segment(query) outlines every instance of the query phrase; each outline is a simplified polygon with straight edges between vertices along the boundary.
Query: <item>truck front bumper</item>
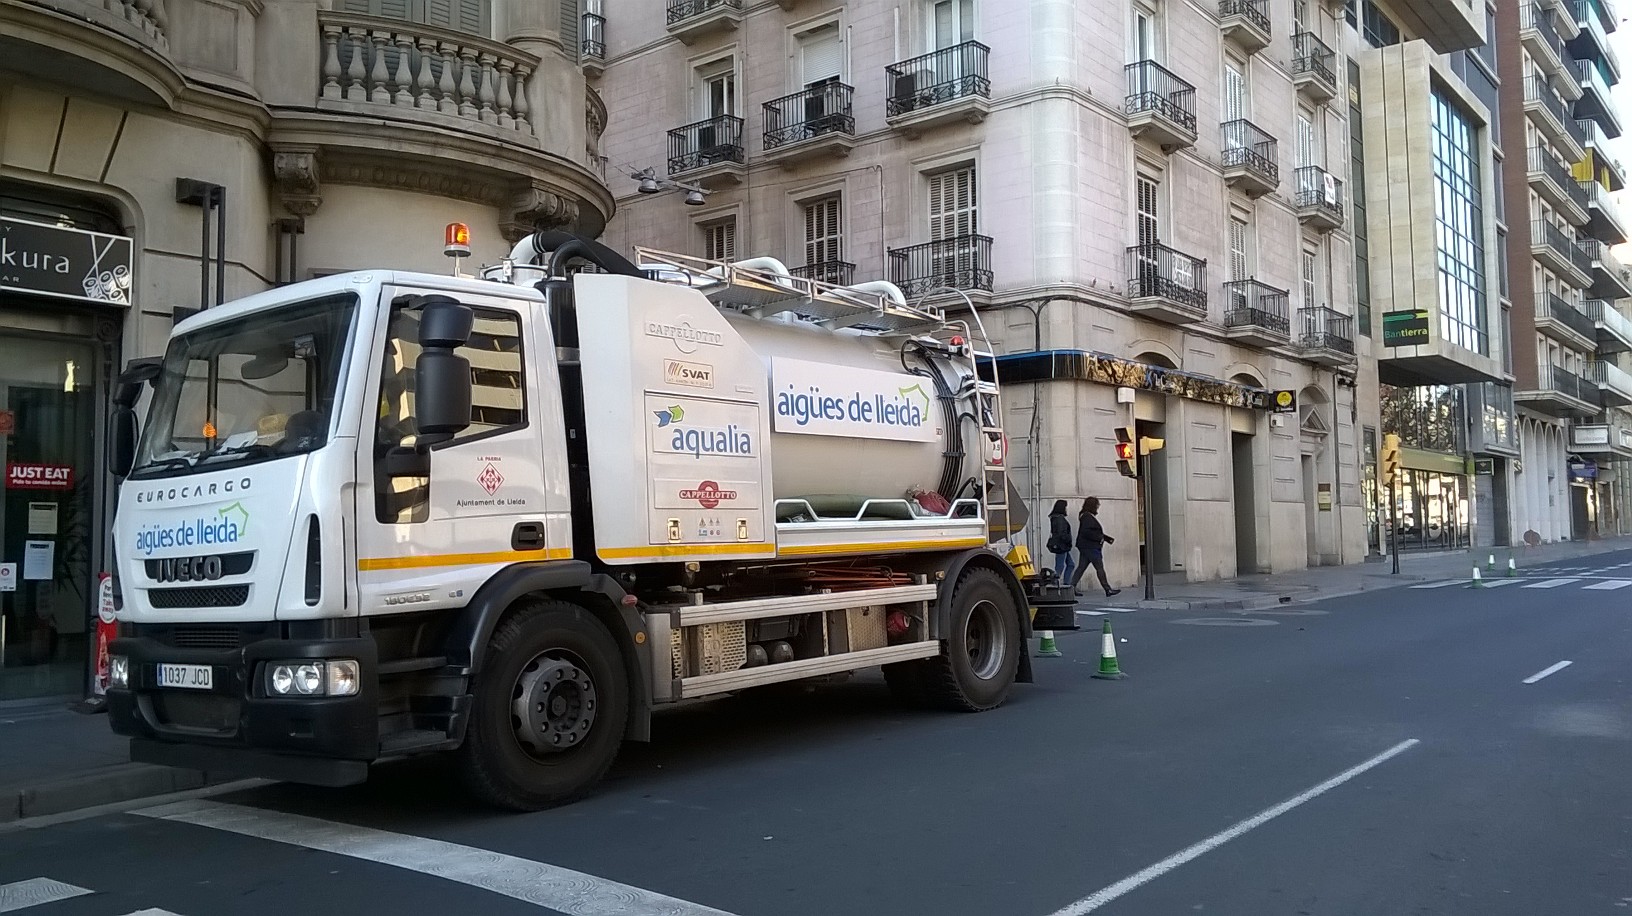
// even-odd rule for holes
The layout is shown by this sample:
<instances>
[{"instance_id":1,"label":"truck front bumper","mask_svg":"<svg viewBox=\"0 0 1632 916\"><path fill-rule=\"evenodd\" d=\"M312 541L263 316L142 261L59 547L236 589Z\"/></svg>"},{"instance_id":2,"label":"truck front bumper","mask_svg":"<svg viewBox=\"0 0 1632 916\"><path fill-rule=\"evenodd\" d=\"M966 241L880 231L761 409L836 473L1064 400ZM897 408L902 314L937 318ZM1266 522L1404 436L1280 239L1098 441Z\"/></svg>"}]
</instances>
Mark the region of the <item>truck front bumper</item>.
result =
<instances>
[{"instance_id":1,"label":"truck front bumper","mask_svg":"<svg viewBox=\"0 0 1632 916\"><path fill-rule=\"evenodd\" d=\"M109 654L129 659L129 686L107 691L110 724L116 733L130 737L132 760L209 771L327 785L347 785L365 780L369 763L379 755L376 647L367 635L286 638L277 624L238 627L241 645L231 648L184 646L170 635L175 628L136 627L133 635L112 641ZM270 662L319 659L355 659L363 675L357 695L290 697L268 695L265 670ZM207 689L158 687L157 669L160 663L210 666L212 685ZM216 628L222 635L232 628Z\"/></svg>"}]
</instances>

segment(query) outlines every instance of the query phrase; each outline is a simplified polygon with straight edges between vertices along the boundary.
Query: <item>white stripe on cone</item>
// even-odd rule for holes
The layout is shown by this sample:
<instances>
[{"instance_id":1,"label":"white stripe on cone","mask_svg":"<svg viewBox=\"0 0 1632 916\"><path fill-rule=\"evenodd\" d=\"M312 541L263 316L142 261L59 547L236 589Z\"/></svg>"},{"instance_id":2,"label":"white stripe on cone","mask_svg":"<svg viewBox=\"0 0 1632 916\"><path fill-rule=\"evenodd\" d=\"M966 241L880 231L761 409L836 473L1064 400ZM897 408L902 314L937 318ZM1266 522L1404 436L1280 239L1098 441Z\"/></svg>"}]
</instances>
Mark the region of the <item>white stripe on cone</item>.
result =
<instances>
[{"instance_id":1,"label":"white stripe on cone","mask_svg":"<svg viewBox=\"0 0 1632 916\"><path fill-rule=\"evenodd\" d=\"M1116 654L1115 645L1113 635L1109 632L1102 633L1102 657L1115 658Z\"/></svg>"}]
</instances>

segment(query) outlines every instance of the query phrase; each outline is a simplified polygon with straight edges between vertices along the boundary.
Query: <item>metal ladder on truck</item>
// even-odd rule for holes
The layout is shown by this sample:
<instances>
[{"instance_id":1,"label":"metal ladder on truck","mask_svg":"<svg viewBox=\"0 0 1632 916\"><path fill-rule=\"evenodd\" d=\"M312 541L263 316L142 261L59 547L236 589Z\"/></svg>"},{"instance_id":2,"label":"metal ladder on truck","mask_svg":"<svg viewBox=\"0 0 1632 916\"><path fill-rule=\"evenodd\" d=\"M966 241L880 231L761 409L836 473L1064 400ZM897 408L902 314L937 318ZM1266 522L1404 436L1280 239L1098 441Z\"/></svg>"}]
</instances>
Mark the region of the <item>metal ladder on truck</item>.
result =
<instances>
[{"instance_id":1,"label":"metal ladder on truck","mask_svg":"<svg viewBox=\"0 0 1632 916\"><path fill-rule=\"evenodd\" d=\"M1004 427L1000 385L994 380L984 380L978 372L981 359L991 361L994 354L978 350L974 345L972 335L965 333L969 344L970 382L968 389L971 393L980 434L981 499L989 533L989 539L995 541L1008 539L1018 532L1018 526L1011 523L1011 492L1007 472L1008 442Z\"/></svg>"}]
</instances>

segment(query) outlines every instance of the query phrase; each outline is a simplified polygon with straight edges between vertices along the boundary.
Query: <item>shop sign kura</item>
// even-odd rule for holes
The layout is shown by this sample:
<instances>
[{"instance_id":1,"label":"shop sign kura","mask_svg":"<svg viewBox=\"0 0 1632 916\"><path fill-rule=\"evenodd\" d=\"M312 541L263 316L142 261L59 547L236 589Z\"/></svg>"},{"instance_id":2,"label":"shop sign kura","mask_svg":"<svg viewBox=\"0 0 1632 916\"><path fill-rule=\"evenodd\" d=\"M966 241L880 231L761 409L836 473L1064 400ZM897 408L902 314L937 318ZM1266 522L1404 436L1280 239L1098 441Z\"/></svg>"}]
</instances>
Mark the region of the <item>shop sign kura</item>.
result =
<instances>
[{"instance_id":1,"label":"shop sign kura","mask_svg":"<svg viewBox=\"0 0 1632 916\"><path fill-rule=\"evenodd\" d=\"M130 304L133 275L133 247L131 238L0 217L0 291L15 291L123 306Z\"/></svg>"}]
</instances>

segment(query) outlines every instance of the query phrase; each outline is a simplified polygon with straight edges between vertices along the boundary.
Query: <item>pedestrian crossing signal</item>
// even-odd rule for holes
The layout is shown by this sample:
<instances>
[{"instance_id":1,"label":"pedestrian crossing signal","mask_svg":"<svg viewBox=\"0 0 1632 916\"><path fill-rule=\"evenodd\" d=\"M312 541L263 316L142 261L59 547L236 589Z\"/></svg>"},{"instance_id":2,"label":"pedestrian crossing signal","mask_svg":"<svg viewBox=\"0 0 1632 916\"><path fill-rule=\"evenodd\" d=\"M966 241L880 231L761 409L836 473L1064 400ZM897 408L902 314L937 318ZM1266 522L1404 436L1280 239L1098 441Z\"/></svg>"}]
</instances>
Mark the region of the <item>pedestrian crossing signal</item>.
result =
<instances>
[{"instance_id":1,"label":"pedestrian crossing signal","mask_svg":"<svg viewBox=\"0 0 1632 916\"><path fill-rule=\"evenodd\" d=\"M1401 467L1400 444L1400 438L1397 434L1389 433L1384 436L1381 459L1383 482L1385 488L1392 490L1400 478Z\"/></svg>"},{"instance_id":2,"label":"pedestrian crossing signal","mask_svg":"<svg viewBox=\"0 0 1632 916\"><path fill-rule=\"evenodd\" d=\"M1117 440L1115 444L1116 458L1116 465L1119 473L1128 478L1137 478L1137 450L1134 442L1133 429L1129 427L1119 427L1115 430Z\"/></svg>"}]
</instances>

